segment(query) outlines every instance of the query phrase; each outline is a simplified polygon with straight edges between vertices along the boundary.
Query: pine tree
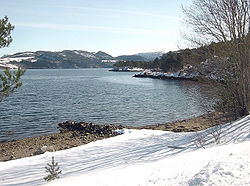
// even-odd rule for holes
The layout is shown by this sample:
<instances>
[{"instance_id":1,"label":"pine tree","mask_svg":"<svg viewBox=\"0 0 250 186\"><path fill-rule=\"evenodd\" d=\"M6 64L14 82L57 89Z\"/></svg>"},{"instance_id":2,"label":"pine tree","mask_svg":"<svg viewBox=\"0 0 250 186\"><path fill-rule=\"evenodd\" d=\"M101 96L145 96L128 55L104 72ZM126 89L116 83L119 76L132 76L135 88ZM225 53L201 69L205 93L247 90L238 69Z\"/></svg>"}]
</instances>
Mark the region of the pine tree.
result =
<instances>
[{"instance_id":1,"label":"pine tree","mask_svg":"<svg viewBox=\"0 0 250 186\"><path fill-rule=\"evenodd\" d=\"M59 178L59 174L63 173L62 172L61 169L59 172L60 166L59 168L57 161L55 164L54 157L52 157L52 161L50 165L48 162L46 168L45 166L46 172L47 172L50 174L43 178L47 181L51 181L55 179Z\"/></svg>"},{"instance_id":2,"label":"pine tree","mask_svg":"<svg viewBox=\"0 0 250 186\"><path fill-rule=\"evenodd\" d=\"M25 70L21 70L19 67L17 71L14 71L12 72L6 68L6 70L2 73L0 73L0 102L5 98L9 96L9 94L14 92L15 90L21 86L22 86L22 82L20 82L21 76L24 74Z\"/></svg>"},{"instance_id":3,"label":"pine tree","mask_svg":"<svg viewBox=\"0 0 250 186\"><path fill-rule=\"evenodd\" d=\"M6 47L10 46L9 45L12 41L11 32L13 31L14 27L11 23L8 22L8 17L6 16L2 19L0 19L0 48Z\"/></svg>"},{"instance_id":4,"label":"pine tree","mask_svg":"<svg viewBox=\"0 0 250 186\"><path fill-rule=\"evenodd\" d=\"M0 71L0 102L5 98L9 96L9 94L14 92L15 90L16 89L22 85L22 84L20 81L21 76L23 75L25 71L19 68L17 69L19 70L11 72L7 67L6 70L4 72ZM13 31L14 27L10 22L9 24L8 17L6 16L2 19L0 19L0 48L8 47L9 45L12 41L11 32Z\"/></svg>"}]
</instances>

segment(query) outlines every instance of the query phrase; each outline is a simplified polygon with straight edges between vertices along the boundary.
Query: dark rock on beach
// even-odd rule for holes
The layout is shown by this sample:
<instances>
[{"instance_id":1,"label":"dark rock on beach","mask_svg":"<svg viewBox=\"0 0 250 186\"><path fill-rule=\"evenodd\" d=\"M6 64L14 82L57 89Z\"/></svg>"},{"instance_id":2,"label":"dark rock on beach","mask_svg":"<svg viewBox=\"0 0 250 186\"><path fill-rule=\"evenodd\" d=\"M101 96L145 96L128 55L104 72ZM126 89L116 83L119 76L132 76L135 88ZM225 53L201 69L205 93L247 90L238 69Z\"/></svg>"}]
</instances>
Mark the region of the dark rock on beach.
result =
<instances>
[{"instance_id":1,"label":"dark rock on beach","mask_svg":"<svg viewBox=\"0 0 250 186\"><path fill-rule=\"evenodd\" d=\"M108 136L113 135L114 131L114 130L119 129L119 128L120 127L109 124L107 125L97 125L93 123L81 122L77 122L71 121L73 122L68 121L61 123L60 122L59 127L58 127L61 133L71 131L76 131L82 134L94 134L98 136ZM121 126L120 128L122 128Z\"/></svg>"},{"instance_id":2,"label":"dark rock on beach","mask_svg":"<svg viewBox=\"0 0 250 186\"><path fill-rule=\"evenodd\" d=\"M6 161L42 154L46 152L50 152L62 150L67 149L89 143L94 141L103 139L115 136L121 134L114 131L117 129L123 128L122 126L106 125L97 125L92 123L78 122L73 122L65 121L67 122L60 123L59 126L60 133L23 139L14 141L4 142L0 142L0 161Z\"/></svg>"}]
</instances>

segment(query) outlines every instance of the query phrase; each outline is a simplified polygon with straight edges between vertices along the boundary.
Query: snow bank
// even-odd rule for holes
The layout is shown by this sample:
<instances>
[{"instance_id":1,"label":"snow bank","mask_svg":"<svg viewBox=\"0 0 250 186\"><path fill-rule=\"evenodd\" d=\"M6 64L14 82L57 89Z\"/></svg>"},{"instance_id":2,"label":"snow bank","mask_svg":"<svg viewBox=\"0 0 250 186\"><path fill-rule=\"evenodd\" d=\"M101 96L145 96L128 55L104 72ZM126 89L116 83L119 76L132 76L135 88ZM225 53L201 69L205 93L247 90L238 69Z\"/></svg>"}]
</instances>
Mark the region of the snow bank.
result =
<instances>
[{"instance_id":1,"label":"snow bank","mask_svg":"<svg viewBox=\"0 0 250 186\"><path fill-rule=\"evenodd\" d=\"M249 176L250 178L250 163L249 159L250 151L246 147L250 145L249 141L243 143L216 147L206 150L200 150L193 152L184 153L151 163L146 163L137 165L125 166L121 166L105 170L97 171L87 174L60 179L54 182L49 183L48 185L80 185L84 183L87 185L108 185L112 186L123 185L131 186L144 185L156 185L161 186L178 185L182 186L187 185L246 185L250 184Z\"/></svg>"},{"instance_id":2,"label":"snow bank","mask_svg":"<svg viewBox=\"0 0 250 186\"><path fill-rule=\"evenodd\" d=\"M149 185L250 185L250 148L246 148L250 146L250 116L247 116L231 124L222 125L221 134L221 145L216 145L211 134L212 128L199 132L199 135L203 135L206 140L206 149L197 149L194 143L197 137L197 133L175 133L163 131L149 130L124 130L124 134L122 135L66 150L55 152L46 153L42 155L5 162L0 162L0 185L35 185L46 184L42 177L46 176L45 169L46 163L50 162L52 155L59 164L62 173L61 178L55 181L48 183L48 185Z\"/></svg>"}]
</instances>

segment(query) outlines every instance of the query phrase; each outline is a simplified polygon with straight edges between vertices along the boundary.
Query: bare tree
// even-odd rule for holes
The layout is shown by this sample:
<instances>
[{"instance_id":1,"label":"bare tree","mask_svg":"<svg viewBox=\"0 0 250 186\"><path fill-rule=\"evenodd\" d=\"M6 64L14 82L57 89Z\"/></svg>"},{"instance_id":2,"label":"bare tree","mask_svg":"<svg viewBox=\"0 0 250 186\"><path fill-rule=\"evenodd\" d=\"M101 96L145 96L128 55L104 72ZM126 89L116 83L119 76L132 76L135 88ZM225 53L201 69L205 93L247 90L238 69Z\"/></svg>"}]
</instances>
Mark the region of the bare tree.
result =
<instances>
[{"instance_id":1,"label":"bare tree","mask_svg":"<svg viewBox=\"0 0 250 186\"><path fill-rule=\"evenodd\" d=\"M249 110L249 60L250 32L249 7L250 5L249 0L193 0L191 7L183 7L183 12L185 16L183 20L189 31L184 37L193 44L197 46L209 46L209 50L211 53L211 59L215 61L215 55L222 68L217 69L218 74L223 81L223 86L224 90L222 95L222 106L228 111L233 111L236 117L248 114Z\"/></svg>"},{"instance_id":2,"label":"bare tree","mask_svg":"<svg viewBox=\"0 0 250 186\"><path fill-rule=\"evenodd\" d=\"M216 144L220 144L221 142L222 127L221 125L218 125L214 126L212 129L211 127L211 132L210 132L214 139L216 143Z\"/></svg>"}]
</instances>

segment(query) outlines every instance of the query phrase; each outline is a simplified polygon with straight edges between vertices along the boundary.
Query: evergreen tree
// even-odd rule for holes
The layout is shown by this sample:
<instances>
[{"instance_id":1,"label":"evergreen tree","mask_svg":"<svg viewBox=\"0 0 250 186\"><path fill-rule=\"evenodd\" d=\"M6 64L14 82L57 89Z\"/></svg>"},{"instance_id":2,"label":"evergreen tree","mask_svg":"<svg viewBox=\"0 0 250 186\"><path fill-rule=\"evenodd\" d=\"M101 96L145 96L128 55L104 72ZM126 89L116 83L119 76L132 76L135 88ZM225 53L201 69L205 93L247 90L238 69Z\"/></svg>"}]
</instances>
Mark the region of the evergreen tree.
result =
<instances>
[{"instance_id":1,"label":"evergreen tree","mask_svg":"<svg viewBox=\"0 0 250 186\"><path fill-rule=\"evenodd\" d=\"M22 85L22 83L20 81L21 76L23 75L25 71L21 70L19 67L17 71L10 72L6 67L6 69L2 75L0 72L0 102L5 98L9 96L9 94L14 92L15 90L16 89Z\"/></svg>"},{"instance_id":2,"label":"evergreen tree","mask_svg":"<svg viewBox=\"0 0 250 186\"><path fill-rule=\"evenodd\" d=\"M57 161L55 164L54 157L52 157L52 161L50 165L48 162L46 168L45 166L46 172L47 172L50 174L43 178L47 181L51 181L55 179L58 179L59 178L59 174L60 174L63 172L58 170L61 168L59 167Z\"/></svg>"},{"instance_id":3,"label":"evergreen tree","mask_svg":"<svg viewBox=\"0 0 250 186\"><path fill-rule=\"evenodd\" d=\"M9 45L12 41L13 40L11 36L11 32L14 30L14 26L9 23L8 21L8 17L6 16L2 19L0 19L0 48L8 47Z\"/></svg>"},{"instance_id":4,"label":"evergreen tree","mask_svg":"<svg viewBox=\"0 0 250 186\"><path fill-rule=\"evenodd\" d=\"M20 69L19 67L17 71L15 71L11 72L7 67L6 69L2 74L0 71L0 102L5 98L9 96L9 94L15 92L13 91L22 85L22 84L20 81L21 76L23 75L25 71ZM11 32L12 32L14 28L15 27L8 22L8 17L6 16L2 19L0 19L0 48L8 47L9 45L12 41Z\"/></svg>"}]
</instances>

